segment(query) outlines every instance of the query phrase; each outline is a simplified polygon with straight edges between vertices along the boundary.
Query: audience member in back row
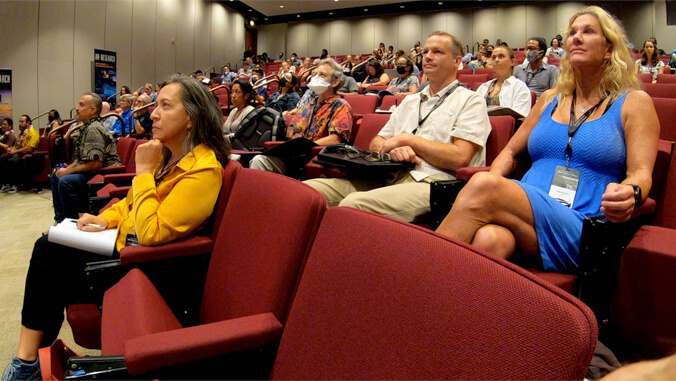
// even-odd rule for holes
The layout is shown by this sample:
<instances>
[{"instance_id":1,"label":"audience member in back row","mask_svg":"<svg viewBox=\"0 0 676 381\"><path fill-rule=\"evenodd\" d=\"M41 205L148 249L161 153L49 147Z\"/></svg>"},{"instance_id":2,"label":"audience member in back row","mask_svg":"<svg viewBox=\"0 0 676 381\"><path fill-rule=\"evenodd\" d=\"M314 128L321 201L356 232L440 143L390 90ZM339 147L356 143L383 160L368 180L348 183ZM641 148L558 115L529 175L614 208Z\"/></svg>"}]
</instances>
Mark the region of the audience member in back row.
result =
<instances>
[{"instance_id":1,"label":"audience member in back row","mask_svg":"<svg viewBox=\"0 0 676 381\"><path fill-rule=\"evenodd\" d=\"M338 88L337 94L343 97L346 95L357 94L359 90L359 86L354 78L348 75L345 75L345 81L343 85L339 90Z\"/></svg>"},{"instance_id":2,"label":"audience member in back row","mask_svg":"<svg viewBox=\"0 0 676 381\"><path fill-rule=\"evenodd\" d=\"M547 271L575 272L578 266L580 240L584 217L603 214L612 222L625 222L650 192L659 136L659 123L650 97L642 90L633 69L634 62L627 47L628 41L619 21L599 7L591 6L576 13L571 17L564 42L565 54L561 61L562 73L557 87L544 93L523 124L493 163L489 172L475 174L459 194L452 209L437 231L505 258L511 257L517 248L526 256L533 258ZM521 181L507 179L517 165L517 158L528 151L533 165Z\"/></svg>"},{"instance_id":3,"label":"audience member in back row","mask_svg":"<svg viewBox=\"0 0 676 381\"><path fill-rule=\"evenodd\" d=\"M389 84L387 90L397 95L410 94L416 93L420 84L418 78L413 74L414 62L408 57L404 56L397 59L397 71L400 76L392 80Z\"/></svg>"},{"instance_id":4,"label":"audience member in back row","mask_svg":"<svg viewBox=\"0 0 676 381\"><path fill-rule=\"evenodd\" d=\"M414 169L398 171L381 176L345 179L312 179L305 182L321 192L326 198L329 206L349 206L371 211L406 221L413 221L430 212L430 182L437 180L454 179L454 171L462 167L485 165L485 144L491 129L485 104L482 98L474 92L460 86L456 76L461 59L461 43L454 37L444 32L435 32L425 41L424 54L424 71L428 76L430 85L419 93L408 95L396 109L387 123L370 144L370 150L389 155L393 161L414 163Z\"/></svg>"},{"instance_id":5,"label":"audience member in back row","mask_svg":"<svg viewBox=\"0 0 676 381\"><path fill-rule=\"evenodd\" d=\"M349 104L343 99L336 95L337 90L343 85L344 77L341 67L331 58L320 61L316 74L308 85L309 89L318 96L302 106L299 105L294 117L287 128L287 138L305 138L313 141L319 145L328 145L347 142L350 136L353 118L352 110ZM249 167L256 169L285 174L289 163L289 158L277 157L262 155L257 155L251 161Z\"/></svg>"},{"instance_id":6,"label":"audience member in back row","mask_svg":"<svg viewBox=\"0 0 676 381\"><path fill-rule=\"evenodd\" d=\"M650 73L652 76L652 81L655 82L658 74L663 74L665 65L660 59L656 51L657 47L655 43L649 40L644 42L642 57L636 61L636 73Z\"/></svg>"},{"instance_id":7,"label":"audience member in back row","mask_svg":"<svg viewBox=\"0 0 676 381\"><path fill-rule=\"evenodd\" d=\"M564 51L562 47L560 47L560 42L557 38L553 38L550 43L550 47L548 48L546 52L546 56L554 56L558 58L560 58L564 55Z\"/></svg>"},{"instance_id":8,"label":"audience member in back row","mask_svg":"<svg viewBox=\"0 0 676 381\"><path fill-rule=\"evenodd\" d=\"M232 109L227 119L223 125L223 133L227 136L236 133L240 126L240 123L245 116L250 112L254 110L254 92L250 83L244 80L236 80L231 87L231 100L235 108Z\"/></svg>"},{"instance_id":9,"label":"audience member in back row","mask_svg":"<svg viewBox=\"0 0 676 381\"><path fill-rule=\"evenodd\" d=\"M41 136L46 136L54 129L58 129L58 128L62 122L62 120L58 111L54 109L53 109L49 111L48 118L48 122L49 122L47 126L44 130Z\"/></svg>"},{"instance_id":10,"label":"audience member in back row","mask_svg":"<svg viewBox=\"0 0 676 381\"><path fill-rule=\"evenodd\" d=\"M530 91L526 85L511 75L514 67L515 56L512 50L505 46L499 46L493 50L493 69L497 78L489 81L483 84L477 89L477 93L485 98L488 107L500 106L510 108L522 115L527 116L531 108L531 98Z\"/></svg>"},{"instance_id":11,"label":"audience member in back row","mask_svg":"<svg viewBox=\"0 0 676 381\"><path fill-rule=\"evenodd\" d=\"M380 63L374 59L370 59L367 64L367 74L366 78L362 82L361 87L367 90L370 86L379 85L387 85L390 81L389 74L385 73L384 69Z\"/></svg>"},{"instance_id":12,"label":"audience member in back row","mask_svg":"<svg viewBox=\"0 0 676 381\"><path fill-rule=\"evenodd\" d=\"M79 100L76 110L78 120L83 123L79 135L75 138L72 164L66 164L52 173L50 179L56 223L68 218L78 218L80 213L89 211L89 203L87 183L101 168L121 164L118 156L115 142L110 134L104 129L100 115L102 102L98 95L91 93L85 93Z\"/></svg>"},{"instance_id":13,"label":"audience member in back row","mask_svg":"<svg viewBox=\"0 0 676 381\"><path fill-rule=\"evenodd\" d=\"M130 123L131 110L132 106L135 101L134 96L126 94L120 97L118 104L122 111L121 116L124 121L125 125L125 133L130 133ZM108 131L112 134L117 137L123 134L122 127L122 121L116 118L116 121L112 128Z\"/></svg>"},{"instance_id":14,"label":"audience member in back row","mask_svg":"<svg viewBox=\"0 0 676 381\"><path fill-rule=\"evenodd\" d=\"M14 146L15 140L16 142L16 137L13 131L13 120L10 118L6 118L2 120L2 125L0 133L0 156L6 153L9 148Z\"/></svg>"},{"instance_id":15,"label":"audience member in back row","mask_svg":"<svg viewBox=\"0 0 676 381\"><path fill-rule=\"evenodd\" d=\"M204 225L213 211L222 184L223 168L228 162L229 149L221 134L221 113L208 91L197 81L175 76L160 91L158 98L159 105L152 114L155 140L138 147L136 153L136 175L127 198L119 202L98 216L86 214L77 221L80 230L95 231L102 230L85 224L96 224L104 227L117 229L116 249L120 250L127 245L127 238L142 245L159 245L191 235ZM102 256L48 242L47 237L42 237L35 244L26 280L22 314L22 325L18 351L7 372L7 380L39 379L40 365L37 357L39 348L49 346L56 339L63 320L64 307L74 303L101 302L90 298L83 270L86 262L100 260Z\"/></svg>"},{"instance_id":16,"label":"audience member in back row","mask_svg":"<svg viewBox=\"0 0 676 381\"><path fill-rule=\"evenodd\" d=\"M152 131L152 121L150 117L150 113L149 108L144 109L133 113L132 118L132 131L137 134L150 134ZM151 98L146 94L141 94L138 98L134 104L134 110L138 109L151 103Z\"/></svg>"},{"instance_id":17,"label":"audience member in back row","mask_svg":"<svg viewBox=\"0 0 676 381\"><path fill-rule=\"evenodd\" d=\"M557 82L559 73L558 68L554 66L546 64L543 60L547 48L545 39L541 37L533 37L527 43L526 62L522 65L517 66L514 71L514 76L526 84L530 90L536 92L538 97L545 91L555 86Z\"/></svg>"},{"instance_id":18,"label":"audience member in back row","mask_svg":"<svg viewBox=\"0 0 676 381\"><path fill-rule=\"evenodd\" d=\"M252 68L251 70L250 65L246 60L244 63L243 61L243 66L238 72L238 78L242 79L245 78L250 78L252 75Z\"/></svg>"},{"instance_id":19,"label":"audience member in back row","mask_svg":"<svg viewBox=\"0 0 676 381\"><path fill-rule=\"evenodd\" d=\"M16 139L13 147L7 148L6 154L0 157L0 183L4 184L1 189L2 192L16 193L21 185L27 184L30 180L22 161L22 157L31 153L37 148L40 140L39 134L31 124L33 120L27 115L22 115L19 120L19 127L20 131L19 135ZM28 172L34 172L32 168L28 168Z\"/></svg>"},{"instance_id":20,"label":"audience member in back row","mask_svg":"<svg viewBox=\"0 0 676 381\"><path fill-rule=\"evenodd\" d=\"M223 72L222 77L222 83L231 83L236 79L237 75L235 72L230 71L230 69L229 65L224 65L222 69Z\"/></svg>"},{"instance_id":21,"label":"audience member in back row","mask_svg":"<svg viewBox=\"0 0 676 381\"><path fill-rule=\"evenodd\" d=\"M265 104L265 107L272 107L279 110L280 112L293 110L296 106L300 99L301 92L297 76L294 74L289 72L280 78L279 83L279 91L273 93Z\"/></svg>"}]
</instances>

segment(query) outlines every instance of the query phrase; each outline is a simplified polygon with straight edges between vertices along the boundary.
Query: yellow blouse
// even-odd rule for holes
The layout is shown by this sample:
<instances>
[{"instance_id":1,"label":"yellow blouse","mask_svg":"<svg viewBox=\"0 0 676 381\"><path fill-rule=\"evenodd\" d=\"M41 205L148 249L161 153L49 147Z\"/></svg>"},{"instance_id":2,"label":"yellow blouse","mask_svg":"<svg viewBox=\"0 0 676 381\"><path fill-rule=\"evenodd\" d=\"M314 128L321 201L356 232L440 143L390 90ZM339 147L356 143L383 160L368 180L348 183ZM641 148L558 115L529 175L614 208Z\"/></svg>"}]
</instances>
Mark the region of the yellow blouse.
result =
<instances>
[{"instance_id":1,"label":"yellow blouse","mask_svg":"<svg viewBox=\"0 0 676 381\"><path fill-rule=\"evenodd\" d=\"M108 221L108 228L118 227L118 235L116 245L118 251L123 248L128 234L136 234L141 245L148 246L159 245L183 238L197 231L207 220L213 211L221 188L224 171L213 152L201 144L187 154L156 187L153 174L144 174L134 177L128 196L99 215Z\"/></svg>"}]
</instances>

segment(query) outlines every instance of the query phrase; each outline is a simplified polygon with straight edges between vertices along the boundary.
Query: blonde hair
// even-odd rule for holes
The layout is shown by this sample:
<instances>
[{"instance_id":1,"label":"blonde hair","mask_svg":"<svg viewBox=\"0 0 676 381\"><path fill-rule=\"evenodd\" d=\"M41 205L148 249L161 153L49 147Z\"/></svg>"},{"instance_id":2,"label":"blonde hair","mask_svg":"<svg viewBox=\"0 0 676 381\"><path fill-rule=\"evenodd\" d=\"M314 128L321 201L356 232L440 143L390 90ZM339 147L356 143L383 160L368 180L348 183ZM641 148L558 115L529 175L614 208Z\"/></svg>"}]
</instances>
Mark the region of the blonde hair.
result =
<instances>
[{"instance_id":1,"label":"blonde hair","mask_svg":"<svg viewBox=\"0 0 676 381\"><path fill-rule=\"evenodd\" d=\"M609 93L612 99L626 91L640 89L640 83L635 73L635 64L628 48L628 40L620 21L603 9L597 6L589 6L575 13L570 19L566 39L570 37L570 27L577 18L583 15L592 15L598 20L607 43L611 44L611 57L604 62L603 74L600 91ZM567 53L561 60L561 71L557 85L557 92L562 97L573 94L576 84L574 70L570 63Z\"/></svg>"}]
</instances>

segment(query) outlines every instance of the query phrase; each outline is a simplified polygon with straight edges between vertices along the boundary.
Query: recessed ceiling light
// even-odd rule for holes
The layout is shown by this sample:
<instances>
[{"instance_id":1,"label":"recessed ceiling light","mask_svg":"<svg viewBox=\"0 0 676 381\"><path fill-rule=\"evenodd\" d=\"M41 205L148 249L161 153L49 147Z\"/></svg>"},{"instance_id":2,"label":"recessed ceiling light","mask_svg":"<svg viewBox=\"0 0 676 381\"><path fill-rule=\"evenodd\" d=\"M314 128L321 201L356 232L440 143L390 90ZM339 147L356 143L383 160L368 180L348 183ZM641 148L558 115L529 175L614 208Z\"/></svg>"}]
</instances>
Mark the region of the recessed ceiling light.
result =
<instances>
[{"instance_id":1,"label":"recessed ceiling light","mask_svg":"<svg viewBox=\"0 0 676 381\"><path fill-rule=\"evenodd\" d=\"M334 13L333 12L329 12L329 15L333 15Z\"/></svg>"},{"instance_id":2,"label":"recessed ceiling light","mask_svg":"<svg viewBox=\"0 0 676 381\"><path fill-rule=\"evenodd\" d=\"M280 5L280 8L284 8L284 5Z\"/></svg>"},{"instance_id":3,"label":"recessed ceiling light","mask_svg":"<svg viewBox=\"0 0 676 381\"><path fill-rule=\"evenodd\" d=\"M254 21L252 20L250 20L249 23L251 26L254 26Z\"/></svg>"},{"instance_id":4,"label":"recessed ceiling light","mask_svg":"<svg viewBox=\"0 0 676 381\"><path fill-rule=\"evenodd\" d=\"M334 0L335 2L339 2L339 0Z\"/></svg>"},{"instance_id":5,"label":"recessed ceiling light","mask_svg":"<svg viewBox=\"0 0 676 381\"><path fill-rule=\"evenodd\" d=\"M443 5L443 2L438 2L438 5Z\"/></svg>"},{"instance_id":6,"label":"recessed ceiling light","mask_svg":"<svg viewBox=\"0 0 676 381\"><path fill-rule=\"evenodd\" d=\"M403 5L400 6L401 10L402 9L406 7Z\"/></svg>"},{"instance_id":7,"label":"recessed ceiling light","mask_svg":"<svg viewBox=\"0 0 676 381\"><path fill-rule=\"evenodd\" d=\"M302 15L297 15L298 18L302 17L300 16Z\"/></svg>"},{"instance_id":8,"label":"recessed ceiling light","mask_svg":"<svg viewBox=\"0 0 676 381\"><path fill-rule=\"evenodd\" d=\"M265 21L268 21L268 18L266 16Z\"/></svg>"},{"instance_id":9,"label":"recessed ceiling light","mask_svg":"<svg viewBox=\"0 0 676 381\"><path fill-rule=\"evenodd\" d=\"M366 8L365 7L364 12L368 12L368 9Z\"/></svg>"}]
</instances>

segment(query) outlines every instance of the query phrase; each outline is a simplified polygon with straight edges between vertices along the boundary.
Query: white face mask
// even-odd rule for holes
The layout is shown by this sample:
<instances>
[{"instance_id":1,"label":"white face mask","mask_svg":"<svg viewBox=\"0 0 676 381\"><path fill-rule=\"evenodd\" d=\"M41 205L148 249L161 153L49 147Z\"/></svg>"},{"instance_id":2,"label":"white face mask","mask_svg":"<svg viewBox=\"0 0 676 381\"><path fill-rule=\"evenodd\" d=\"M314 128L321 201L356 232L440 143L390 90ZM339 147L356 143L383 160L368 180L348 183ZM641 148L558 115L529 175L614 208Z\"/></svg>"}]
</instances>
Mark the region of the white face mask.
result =
<instances>
[{"instance_id":1,"label":"white face mask","mask_svg":"<svg viewBox=\"0 0 676 381\"><path fill-rule=\"evenodd\" d=\"M315 93L319 95L323 94L330 86L330 83L325 80L317 75L315 75L308 84L308 88L312 90Z\"/></svg>"}]
</instances>

